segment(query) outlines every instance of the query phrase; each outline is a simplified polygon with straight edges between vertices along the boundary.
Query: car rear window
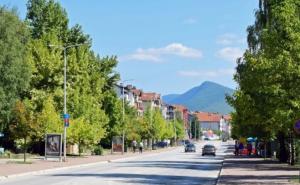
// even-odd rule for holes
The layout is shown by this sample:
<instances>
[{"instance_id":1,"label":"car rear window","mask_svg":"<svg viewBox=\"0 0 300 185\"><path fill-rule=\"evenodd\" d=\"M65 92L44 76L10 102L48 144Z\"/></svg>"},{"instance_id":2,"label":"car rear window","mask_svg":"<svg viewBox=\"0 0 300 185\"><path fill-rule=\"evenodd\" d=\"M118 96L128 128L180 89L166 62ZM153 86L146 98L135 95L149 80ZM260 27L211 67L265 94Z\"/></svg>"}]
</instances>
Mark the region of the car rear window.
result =
<instances>
[{"instance_id":1,"label":"car rear window","mask_svg":"<svg viewBox=\"0 0 300 185\"><path fill-rule=\"evenodd\" d=\"M214 146L210 145L205 145L204 148L214 148Z\"/></svg>"}]
</instances>

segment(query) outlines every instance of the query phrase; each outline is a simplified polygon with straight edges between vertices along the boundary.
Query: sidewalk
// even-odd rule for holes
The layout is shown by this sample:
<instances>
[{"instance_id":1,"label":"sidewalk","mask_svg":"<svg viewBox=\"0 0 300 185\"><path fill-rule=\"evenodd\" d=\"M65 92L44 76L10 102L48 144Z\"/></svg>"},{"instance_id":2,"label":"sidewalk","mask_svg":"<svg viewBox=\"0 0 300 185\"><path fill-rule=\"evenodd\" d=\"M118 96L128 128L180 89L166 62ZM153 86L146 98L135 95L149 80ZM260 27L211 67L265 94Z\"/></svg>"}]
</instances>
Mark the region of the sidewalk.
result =
<instances>
[{"instance_id":1,"label":"sidewalk","mask_svg":"<svg viewBox=\"0 0 300 185\"><path fill-rule=\"evenodd\" d=\"M296 184L289 181L299 175L299 168L292 166L267 159L244 156L235 156L231 154L225 157L225 159L223 163L223 167L220 173L220 177L219 177L217 185L275 185L279 185Z\"/></svg>"},{"instance_id":2,"label":"sidewalk","mask_svg":"<svg viewBox=\"0 0 300 185\"><path fill-rule=\"evenodd\" d=\"M173 147L168 148L155 150L147 150L141 154L137 152L135 153L130 152L123 155L121 154L109 154L101 156L94 156L72 157L68 157L66 162L61 162L52 160L34 159L30 159L27 161L32 161L32 164L25 164L9 163L5 163L10 159L6 160L0 159L0 178L7 178L12 177L29 174L42 173L52 170L59 170L59 169L75 167L90 165L97 163L103 163L112 162L115 160L120 160L126 158L137 157L142 155L153 154L161 152L168 151L175 149L177 149Z\"/></svg>"}]
</instances>

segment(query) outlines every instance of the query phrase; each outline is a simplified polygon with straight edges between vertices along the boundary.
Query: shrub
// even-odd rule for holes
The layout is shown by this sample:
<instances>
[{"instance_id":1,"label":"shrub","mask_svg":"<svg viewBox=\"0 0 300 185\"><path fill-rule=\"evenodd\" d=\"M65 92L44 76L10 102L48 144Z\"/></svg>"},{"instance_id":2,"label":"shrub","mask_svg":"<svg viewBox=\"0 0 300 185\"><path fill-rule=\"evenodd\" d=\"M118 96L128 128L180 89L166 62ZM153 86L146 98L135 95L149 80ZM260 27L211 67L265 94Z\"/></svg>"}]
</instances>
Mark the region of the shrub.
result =
<instances>
[{"instance_id":1,"label":"shrub","mask_svg":"<svg viewBox=\"0 0 300 185\"><path fill-rule=\"evenodd\" d=\"M94 150L94 154L97 155L103 155L104 150L103 150L102 146L98 145L96 146L95 146Z\"/></svg>"}]
</instances>

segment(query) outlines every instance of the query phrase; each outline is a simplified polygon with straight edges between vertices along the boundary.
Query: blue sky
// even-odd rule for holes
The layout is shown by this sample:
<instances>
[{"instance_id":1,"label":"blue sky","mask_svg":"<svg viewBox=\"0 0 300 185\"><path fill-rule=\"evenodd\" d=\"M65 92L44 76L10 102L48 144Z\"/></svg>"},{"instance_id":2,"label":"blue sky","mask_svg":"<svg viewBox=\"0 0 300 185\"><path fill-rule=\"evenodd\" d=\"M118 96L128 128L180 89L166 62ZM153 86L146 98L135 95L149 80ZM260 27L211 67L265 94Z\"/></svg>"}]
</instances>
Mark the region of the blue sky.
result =
<instances>
[{"instance_id":1,"label":"blue sky","mask_svg":"<svg viewBox=\"0 0 300 185\"><path fill-rule=\"evenodd\" d=\"M254 23L254 11L258 5L258 0L143 0L78 0L74 1L66 0L60 0L61 4L67 11L71 26L77 23L83 26L85 33L89 34L93 40L93 48L100 56L117 55L119 59L119 64L116 70L120 73L123 80L130 79L135 79L129 82L145 91L152 91L164 94L177 93L182 93L191 88L199 85L204 81L213 81L232 88L237 87L232 78L235 67L235 59L241 55L247 46L246 39L246 27ZM26 0L0 0L0 5L16 6L23 19L26 13Z\"/></svg>"}]
</instances>

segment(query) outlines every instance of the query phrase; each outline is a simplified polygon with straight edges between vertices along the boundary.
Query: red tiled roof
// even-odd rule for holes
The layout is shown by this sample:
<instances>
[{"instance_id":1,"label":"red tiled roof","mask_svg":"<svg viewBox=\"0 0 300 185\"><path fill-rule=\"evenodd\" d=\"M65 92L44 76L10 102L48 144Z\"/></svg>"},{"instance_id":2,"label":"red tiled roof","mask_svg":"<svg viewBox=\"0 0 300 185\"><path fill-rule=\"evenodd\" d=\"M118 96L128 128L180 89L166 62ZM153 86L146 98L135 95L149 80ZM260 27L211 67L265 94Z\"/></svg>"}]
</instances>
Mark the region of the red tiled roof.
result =
<instances>
[{"instance_id":1,"label":"red tiled roof","mask_svg":"<svg viewBox=\"0 0 300 185\"><path fill-rule=\"evenodd\" d=\"M229 115L225 115L223 116L225 120L230 121L231 120L231 116Z\"/></svg>"},{"instance_id":2,"label":"red tiled roof","mask_svg":"<svg viewBox=\"0 0 300 185\"><path fill-rule=\"evenodd\" d=\"M182 112L188 109L184 106L182 105L173 105L175 108L175 110Z\"/></svg>"},{"instance_id":3,"label":"red tiled roof","mask_svg":"<svg viewBox=\"0 0 300 185\"><path fill-rule=\"evenodd\" d=\"M131 90L133 93L134 94L138 96L140 96L142 92L140 89L133 89Z\"/></svg>"},{"instance_id":4,"label":"red tiled roof","mask_svg":"<svg viewBox=\"0 0 300 185\"><path fill-rule=\"evenodd\" d=\"M160 94L154 93L142 93L141 100L144 101L151 101L155 100L160 99Z\"/></svg>"},{"instance_id":5,"label":"red tiled roof","mask_svg":"<svg viewBox=\"0 0 300 185\"><path fill-rule=\"evenodd\" d=\"M219 122L222 117L222 115L215 113L201 112L197 112L196 114L195 112L197 119L198 117L198 121L203 122Z\"/></svg>"}]
</instances>

